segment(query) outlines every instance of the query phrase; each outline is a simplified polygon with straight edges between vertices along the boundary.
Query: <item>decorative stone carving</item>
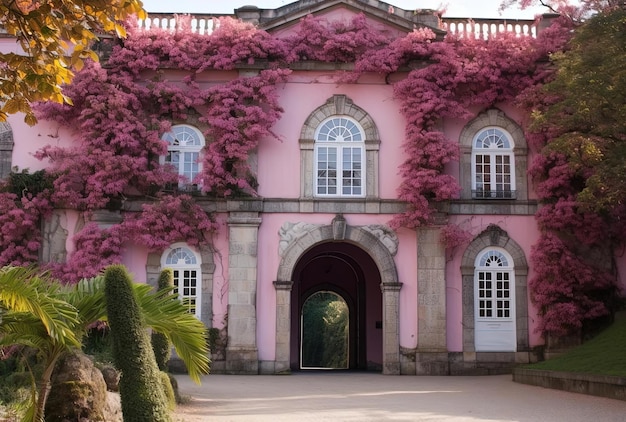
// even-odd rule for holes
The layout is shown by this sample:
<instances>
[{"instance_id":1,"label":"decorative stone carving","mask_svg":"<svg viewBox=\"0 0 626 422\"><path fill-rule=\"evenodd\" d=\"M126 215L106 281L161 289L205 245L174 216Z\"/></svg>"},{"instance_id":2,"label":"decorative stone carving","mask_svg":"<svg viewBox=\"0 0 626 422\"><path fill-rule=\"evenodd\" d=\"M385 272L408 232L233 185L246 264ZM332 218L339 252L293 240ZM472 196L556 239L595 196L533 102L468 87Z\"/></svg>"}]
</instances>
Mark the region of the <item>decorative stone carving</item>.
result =
<instances>
[{"instance_id":1,"label":"decorative stone carving","mask_svg":"<svg viewBox=\"0 0 626 422\"><path fill-rule=\"evenodd\" d=\"M500 237L507 237L508 239L508 233L498 226L494 224L490 224L484 232L489 234L490 244L492 246L498 246Z\"/></svg>"},{"instance_id":2,"label":"decorative stone carving","mask_svg":"<svg viewBox=\"0 0 626 422\"><path fill-rule=\"evenodd\" d=\"M285 252L293 242L307 234L309 232L322 226L321 224L317 224L302 222L295 223L289 222L285 222L279 231L280 240L279 243L279 256L283 257Z\"/></svg>"},{"instance_id":3,"label":"decorative stone carving","mask_svg":"<svg viewBox=\"0 0 626 422\"><path fill-rule=\"evenodd\" d=\"M396 235L394 231L390 228L384 225L369 225L365 226L361 226L360 228L367 231L373 235L388 249L392 256L396 255L398 248L399 240Z\"/></svg>"},{"instance_id":4,"label":"decorative stone carving","mask_svg":"<svg viewBox=\"0 0 626 422\"><path fill-rule=\"evenodd\" d=\"M347 226L346 220L342 214L337 214L335 218L332 220L333 234L333 240L345 240L346 225Z\"/></svg>"}]
</instances>

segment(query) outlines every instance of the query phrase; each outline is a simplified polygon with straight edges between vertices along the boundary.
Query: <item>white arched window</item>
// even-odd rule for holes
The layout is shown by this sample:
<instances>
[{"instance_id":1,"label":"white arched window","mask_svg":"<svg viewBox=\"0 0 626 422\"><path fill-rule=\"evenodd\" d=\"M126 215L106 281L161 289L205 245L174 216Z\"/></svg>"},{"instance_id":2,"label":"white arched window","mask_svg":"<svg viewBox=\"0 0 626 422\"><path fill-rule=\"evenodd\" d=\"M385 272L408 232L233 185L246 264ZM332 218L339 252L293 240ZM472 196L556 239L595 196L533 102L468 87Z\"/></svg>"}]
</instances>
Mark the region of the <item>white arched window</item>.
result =
<instances>
[{"instance_id":1,"label":"white arched window","mask_svg":"<svg viewBox=\"0 0 626 422\"><path fill-rule=\"evenodd\" d=\"M327 197L365 197L365 147L363 130L357 122L347 116L334 116L322 122L315 132L315 190L316 196Z\"/></svg>"},{"instance_id":2,"label":"white arched window","mask_svg":"<svg viewBox=\"0 0 626 422\"><path fill-rule=\"evenodd\" d=\"M476 351L516 351L515 302L515 285L514 268L512 259L505 250L497 248L490 248L480 253L477 257L475 263L474 293L475 303L475 341Z\"/></svg>"},{"instance_id":3,"label":"white arched window","mask_svg":"<svg viewBox=\"0 0 626 422\"><path fill-rule=\"evenodd\" d=\"M165 163L172 165L183 179L181 186L189 184L195 184L197 175L201 172L200 153L205 144L204 136L197 128L187 125L176 125L171 127L171 131L164 134L161 138L168 143L168 153L165 159Z\"/></svg>"},{"instance_id":4,"label":"white arched window","mask_svg":"<svg viewBox=\"0 0 626 422\"><path fill-rule=\"evenodd\" d=\"M161 264L162 268L171 268L173 272L175 289L173 293L177 293L189 311L199 318L201 310L201 261L199 256L186 245L182 244L176 244L167 249L162 256Z\"/></svg>"},{"instance_id":5,"label":"white arched window","mask_svg":"<svg viewBox=\"0 0 626 422\"><path fill-rule=\"evenodd\" d=\"M515 199L515 173L514 144L510 135L503 129L496 127L490 127L480 131L474 139L472 147L472 197L478 199Z\"/></svg>"}]
</instances>

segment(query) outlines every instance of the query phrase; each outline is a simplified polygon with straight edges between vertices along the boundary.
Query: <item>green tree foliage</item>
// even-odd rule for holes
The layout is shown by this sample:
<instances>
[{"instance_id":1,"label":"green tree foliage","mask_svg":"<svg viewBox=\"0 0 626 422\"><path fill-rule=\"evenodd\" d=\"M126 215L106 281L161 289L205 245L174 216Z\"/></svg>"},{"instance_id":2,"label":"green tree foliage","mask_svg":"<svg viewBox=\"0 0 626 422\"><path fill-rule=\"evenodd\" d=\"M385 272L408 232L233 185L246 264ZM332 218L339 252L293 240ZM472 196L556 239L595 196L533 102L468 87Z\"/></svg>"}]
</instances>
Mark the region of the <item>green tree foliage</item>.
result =
<instances>
[{"instance_id":1,"label":"green tree foliage","mask_svg":"<svg viewBox=\"0 0 626 422\"><path fill-rule=\"evenodd\" d=\"M4 120L8 114L22 112L26 114L25 121L33 125L36 121L30 107L30 102L51 100L62 103L69 101L62 93L62 85L71 82L73 75L71 68L82 69L83 60L87 58L97 61L98 57L92 49L94 42L98 39L97 34L114 33L118 36L125 36L125 30L121 23L130 15L145 16L141 0L91 0L87 2L70 0L15 0L0 2L0 18L3 30L9 35L16 37L24 53L0 53L0 94L0 120Z\"/></svg>"},{"instance_id":2,"label":"green tree foliage","mask_svg":"<svg viewBox=\"0 0 626 422\"><path fill-rule=\"evenodd\" d=\"M538 329L545 335L564 335L585 336L604 324L620 305L615 261L616 249L622 246L626 227L626 141L626 20L626 10L622 8L609 8L591 18L576 28L566 51L552 55L555 72L553 79L538 90L538 100L533 108L533 126L528 134L530 142L542 151L534 160L530 171L536 183L536 192L543 205L535 215L542 235L530 254L535 274L529 280L530 295L541 316Z\"/></svg>"},{"instance_id":3,"label":"green tree foliage","mask_svg":"<svg viewBox=\"0 0 626 422\"><path fill-rule=\"evenodd\" d=\"M547 147L548 151L566 155L571 170L583 175L584 180L577 198L581 203L595 211L611 211L623 206L626 196L626 90L626 10L622 8L610 12L596 15L579 28L572 40L568 51L553 55L558 70L555 79L544 88L551 104L541 111L535 111L535 125L558 135Z\"/></svg>"},{"instance_id":4,"label":"green tree foliage","mask_svg":"<svg viewBox=\"0 0 626 422\"><path fill-rule=\"evenodd\" d=\"M131 278L124 267L119 265L114 265L107 268L104 275L106 304L113 343L113 352L116 365L121 372L120 385L120 393L124 420L130 422L155 421L171 421L161 380L161 376L153 354L138 303L133 290Z\"/></svg>"},{"instance_id":5,"label":"green tree foliage","mask_svg":"<svg viewBox=\"0 0 626 422\"><path fill-rule=\"evenodd\" d=\"M76 332L76 328L81 322L77 309L61 298L61 286L48 280L31 269L10 267L0 268L0 347L17 344L27 346L36 350L40 361L43 365L43 371L39 378L37 388L32 393L31 404L23 420L29 422L43 421L45 404L50 391L52 373L57 362L65 353L80 346L80 339Z\"/></svg>"},{"instance_id":6,"label":"green tree foliage","mask_svg":"<svg viewBox=\"0 0 626 422\"><path fill-rule=\"evenodd\" d=\"M304 367L347 368L348 364L348 345L349 313L347 305L344 300L334 293L328 292L319 292L308 298L303 308L303 321L302 362Z\"/></svg>"},{"instance_id":7,"label":"green tree foliage","mask_svg":"<svg viewBox=\"0 0 626 422\"><path fill-rule=\"evenodd\" d=\"M167 371L167 366L171 353L171 345L165 334L153 330L151 337L151 341L157 364L161 371ZM174 287L173 280L173 270L165 267L160 274L157 283L157 291L161 294L170 294Z\"/></svg>"},{"instance_id":8,"label":"green tree foliage","mask_svg":"<svg viewBox=\"0 0 626 422\"><path fill-rule=\"evenodd\" d=\"M93 279L81 280L77 285L68 285L52 280L33 269L17 267L0 267L0 346L21 345L29 347L36 352L42 368L41 374L37 373L37 388L32 391L31 405L23 421L36 422L42 420L49 391L52 372L57 361L68 353L79 349L92 323L105 320L107 315L104 294L105 281L102 276ZM173 295L159 295L154 293L149 285L133 283L132 288L139 302L140 312L150 326L165 334L187 367L190 376L198 383L200 374L207 373L209 368L208 348L206 342L206 329L200 321L188 312L185 306Z\"/></svg>"}]
</instances>

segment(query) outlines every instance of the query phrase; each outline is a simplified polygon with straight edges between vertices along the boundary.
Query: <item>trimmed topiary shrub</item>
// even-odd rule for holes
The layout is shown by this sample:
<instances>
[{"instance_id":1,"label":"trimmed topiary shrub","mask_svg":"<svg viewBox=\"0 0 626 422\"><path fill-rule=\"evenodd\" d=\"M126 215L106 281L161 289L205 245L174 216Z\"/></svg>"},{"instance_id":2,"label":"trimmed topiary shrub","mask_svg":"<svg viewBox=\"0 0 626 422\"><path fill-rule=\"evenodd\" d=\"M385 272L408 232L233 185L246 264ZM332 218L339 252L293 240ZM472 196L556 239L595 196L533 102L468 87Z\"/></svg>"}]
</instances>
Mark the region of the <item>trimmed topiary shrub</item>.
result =
<instances>
[{"instance_id":1,"label":"trimmed topiary shrub","mask_svg":"<svg viewBox=\"0 0 626 422\"><path fill-rule=\"evenodd\" d=\"M162 371L160 373L160 378L164 394L165 395L168 407L171 411L175 409L177 404L176 395L172 383L171 384L169 373Z\"/></svg>"},{"instance_id":2,"label":"trimmed topiary shrub","mask_svg":"<svg viewBox=\"0 0 626 422\"><path fill-rule=\"evenodd\" d=\"M178 383L177 379L172 374L168 373L167 374L169 378L170 384L174 393L175 400L176 404L185 404L186 402L183 397L183 396L180 395Z\"/></svg>"},{"instance_id":3,"label":"trimmed topiary shrub","mask_svg":"<svg viewBox=\"0 0 626 422\"><path fill-rule=\"evenodd\" d=\"M122 411L125 422L171 422L170 417L160 375L147 333L144 327L139 307L135 298L130 277L124 266L120 265L111 265L105 271L105 290L106 304L113 345L113 356L117 367L121 372L120 385L120 394L122 405Z\"/></svg>"},{"instance_id":4,"label":"trimmed topiary shrub","mask_svg":"<svg viewBox=\"0 0 626 422\"><path fill-rule=\"evenodd\" d=\"M151 337L151 341L157 364L161 371L167 371L167 367L171 352L171 344L165 335L159 332L153 331ZM165 294L169 294L174 286L173 279L173 271L169 268L164 268L160 274L158 280L157 290Z\"/></svg>"}]
</instances>

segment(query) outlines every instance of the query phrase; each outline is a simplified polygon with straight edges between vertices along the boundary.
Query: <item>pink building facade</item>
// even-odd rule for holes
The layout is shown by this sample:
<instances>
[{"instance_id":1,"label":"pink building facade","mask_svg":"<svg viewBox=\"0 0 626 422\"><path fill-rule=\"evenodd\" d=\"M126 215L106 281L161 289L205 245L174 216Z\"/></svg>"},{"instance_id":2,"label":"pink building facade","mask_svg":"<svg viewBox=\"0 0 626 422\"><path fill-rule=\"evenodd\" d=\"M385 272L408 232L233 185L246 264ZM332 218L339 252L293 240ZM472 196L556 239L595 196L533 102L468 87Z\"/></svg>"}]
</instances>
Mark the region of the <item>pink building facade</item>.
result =
<instances>
[{"instance_id":1,"label":"pink building facade","mask_svg":"<svg viewBox=\"0 0 626 422\"><path fill-rule=\"evenodd\" d=\"M302 359L302 343L308 334L302 324L306 301L319 292L335 294L348 308L347 368L380 371L385 374L433 375L504 372L513 365L538 359L533 350L545 342L536 331L538 315L530 300L527 284L533 273L529 254L539 235L534 216L539 206L527 171L532 155L521 127L522 113L509 103L477 111L469 120L443 119L439 123L448 138L459 142L460 158L445 168L461 185L460 197L443 205L431 224L412 229L391 229L390 221L407 206L397 199L406 123L392 86L384 75L365 74L355 83L337 83L336 74L342 70L340 65L313 62L292 67L286 82L277 90L283 114L271 130L281 139L263 138L248 161L258 180L258 197L222 200L199 197L198 202L214 213L218 228L209 247L194 247L180 240L158 254L127 239L122 260L138 282L155 283L161 268L173 267L180 294L193 302L192 311L218 335L212 354L212 372L256 374L274 374L307 368ZM235 11L237 17L254 23L277 37L292 33L305 15L323 16L330 21L348 19L362 12L372 27L401 36L416 27L429 27L441 38L446 32L437 15L396 9L376 0L301 1L273 10L246 7ZM75 134L45 120L30 128L12 115L0 135L0 148L10 152L10 162L1 161L3 175L12 166L37 170L47 166L34 158L31 153L47 144L71 146ZM77 210L57 209L44 228L42 262L63 261L74 249L73 237L85 223L85 217ZM193 172L205 144L203 123L194 119L173 122L172 131L163 137L180 154L180 173ZM201 85L217 84L259 71L254 65L231 71L205 70L196 80ZM140 209L142 199L127 200L121 211L96 213L89 218L105 227ZM442 240L442 229L452 223L472 233L472 238L459 246L447 247ZM531 22L520 22L512 29L531 36L535 28ZM169 81L183 80L185 73L167 69ZM447 29L463 27L462 21L450 21ZM209 20L195 19L199 31ZM401 79L407 75L400 72L392 77ZM499 28L494 20L486 28Z\"/></svg>"}]
</instances>

